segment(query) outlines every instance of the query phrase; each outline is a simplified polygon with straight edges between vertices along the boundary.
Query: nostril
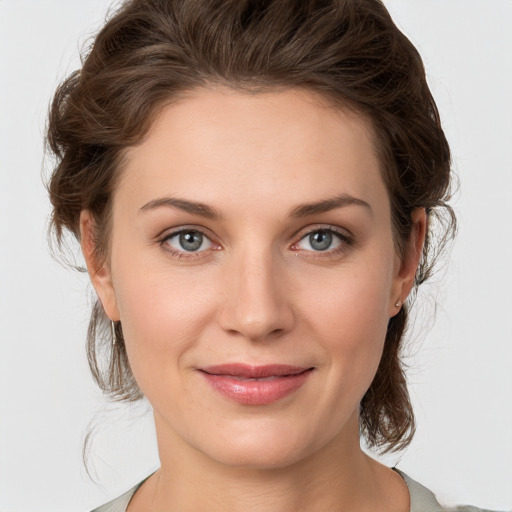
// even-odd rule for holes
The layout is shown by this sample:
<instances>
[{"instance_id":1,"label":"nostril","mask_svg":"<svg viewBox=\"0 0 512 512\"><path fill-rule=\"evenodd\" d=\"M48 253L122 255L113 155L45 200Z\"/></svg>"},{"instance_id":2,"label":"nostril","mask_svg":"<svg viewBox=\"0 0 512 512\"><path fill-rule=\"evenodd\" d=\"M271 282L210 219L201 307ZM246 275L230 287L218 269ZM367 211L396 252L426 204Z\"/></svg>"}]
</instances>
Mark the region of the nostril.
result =
<instances>
[{"instance_id":1,"label":"nostril","mask_svg":"<svg viewBox=\"0 0 512 512\"><path fill-rule=\"evenodd\" d=\"M230 277L231 281L225 281L229 285L225 292L224 298L218 311L218 319L220 327L231 335L237 334L242 335L248 339L256 341L275 339L289 331L294 322L294 316L289 297L282 293L278 293L278 282L273 271L269 268L264 272L236 272L236 264L235 269L231 268Z\"/></svg>"}]
</instances>

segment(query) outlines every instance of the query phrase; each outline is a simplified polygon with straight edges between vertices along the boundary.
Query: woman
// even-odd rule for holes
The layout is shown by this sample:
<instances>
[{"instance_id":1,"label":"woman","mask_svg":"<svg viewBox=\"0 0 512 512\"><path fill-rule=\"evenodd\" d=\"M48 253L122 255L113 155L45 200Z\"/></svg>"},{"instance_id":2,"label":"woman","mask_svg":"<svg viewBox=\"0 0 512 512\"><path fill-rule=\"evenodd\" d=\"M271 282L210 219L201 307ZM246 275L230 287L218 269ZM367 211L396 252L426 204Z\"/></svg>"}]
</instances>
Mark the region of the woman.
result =
<instances>
[{"instance_id":1,"label":"woman","mask_svg":"<svg viewBox=\"0 0 512 512\"><path fill-rule=\"evenodd\" d=\"M406 447L414 434L414 419L399 358L411 290L429 278L436 253L454 228L453 214L449 206L450 154L417 51L393 23L379 1L279 2L139 0L125 3L100 32L80 72L69 77L56 94L50 116L47 140L58 161L49 187L57 240L66 229L78 237L98 299L89 328L89 360L97 383L112 398L131 401L146 396L153 408L162 467L138 486L100 510L340 510L441 511L434 495L405 475L375 462L360 450L360 433L369 445L387 451ZM440 243L431 244L432 223L443 215L448 226Z\"/></svg>"}]
</instances>

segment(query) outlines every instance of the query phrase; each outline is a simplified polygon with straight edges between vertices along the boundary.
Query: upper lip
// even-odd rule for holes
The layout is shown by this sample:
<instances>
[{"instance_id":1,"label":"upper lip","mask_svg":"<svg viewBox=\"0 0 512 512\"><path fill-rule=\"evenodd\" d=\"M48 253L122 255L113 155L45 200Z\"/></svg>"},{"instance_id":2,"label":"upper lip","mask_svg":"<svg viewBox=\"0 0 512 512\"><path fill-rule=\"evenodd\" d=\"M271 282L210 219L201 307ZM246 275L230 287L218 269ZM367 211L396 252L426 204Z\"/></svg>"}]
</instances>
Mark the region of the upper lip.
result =
<instances>
[{"instance_id":1,"label":"upper lip","mask_svg":"<svg viewBox=\"0 0 512 512\"><path fill-rule=\"evenodd\" d=\"M203 367L200 370L209 374L239 377L246 378L262 378L276 376L297 375L311 369L311 367L303 367L281 364L260 365L260 366L242 363L228 363L230 364L225 364Z\"/></svg>"}]
</instances>

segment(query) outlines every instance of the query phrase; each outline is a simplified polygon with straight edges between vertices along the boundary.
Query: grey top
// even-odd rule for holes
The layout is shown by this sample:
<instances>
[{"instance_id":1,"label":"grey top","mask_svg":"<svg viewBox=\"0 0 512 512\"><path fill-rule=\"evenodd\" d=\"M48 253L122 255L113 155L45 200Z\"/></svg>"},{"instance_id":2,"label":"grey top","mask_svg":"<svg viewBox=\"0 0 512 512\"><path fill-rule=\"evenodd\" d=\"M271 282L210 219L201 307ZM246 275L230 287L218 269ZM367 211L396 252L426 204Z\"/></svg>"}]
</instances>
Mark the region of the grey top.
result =
<instances>
[{"instance_id":1,"label":"grey top","mask_svg":"<svg viewBox=\"0 0 512 512\"><path fill-rule=\"evenodd\" d=\"M470 506L464 506L447 509L440 506L433 493L423 486L410 478L404 473L394 468L404 479L407 485L410 495L410 512L491 512L490 510L478 508ZM141 486L143 482L141 482L119 497L92 511L93 512L125 512L130 501L137 489Z\"/></svg>"}]
</instances>

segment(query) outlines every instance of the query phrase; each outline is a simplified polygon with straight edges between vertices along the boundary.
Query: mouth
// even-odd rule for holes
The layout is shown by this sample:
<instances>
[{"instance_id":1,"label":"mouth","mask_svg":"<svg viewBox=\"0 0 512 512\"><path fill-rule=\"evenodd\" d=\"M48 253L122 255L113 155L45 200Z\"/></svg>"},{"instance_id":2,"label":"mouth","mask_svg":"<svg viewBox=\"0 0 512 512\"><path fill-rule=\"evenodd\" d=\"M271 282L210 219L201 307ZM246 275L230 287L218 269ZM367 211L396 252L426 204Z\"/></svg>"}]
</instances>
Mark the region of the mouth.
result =
<instances>
[{"instance_id":1,"label":"mouth","mask_svg":"<svg viewBox=\"0 0 512 512\"><path fill-rule=\"evenodd\" d=\"M261 366L257 366L238 363L205 367L198 370L209 384L224 397L244 405L266 405L277 401L297 391L303 386L313 372L315 367L302 367L278 364Z\"/></svg>"}]
</instances>

